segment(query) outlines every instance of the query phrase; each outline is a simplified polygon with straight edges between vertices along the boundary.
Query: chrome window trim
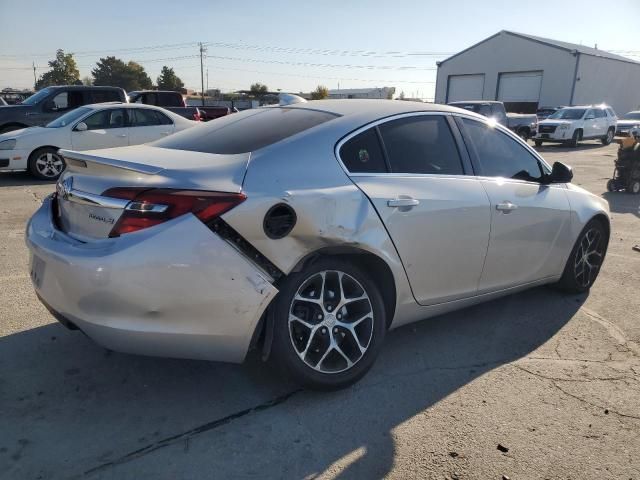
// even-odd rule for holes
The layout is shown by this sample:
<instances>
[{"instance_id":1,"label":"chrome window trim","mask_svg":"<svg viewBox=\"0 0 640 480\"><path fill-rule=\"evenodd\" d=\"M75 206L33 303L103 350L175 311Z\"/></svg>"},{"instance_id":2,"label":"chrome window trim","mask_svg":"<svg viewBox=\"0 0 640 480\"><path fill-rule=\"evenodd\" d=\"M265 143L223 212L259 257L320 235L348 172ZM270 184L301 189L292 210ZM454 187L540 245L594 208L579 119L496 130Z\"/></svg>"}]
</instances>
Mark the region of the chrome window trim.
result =
<instances>
[{"instance_id":1,"label":"chrome window trim","mask_svg":"<svg viewBox=\"0 0 640 480\"><path fill-rule=\"evenodd\" d=\"M399 119L420 116L440 116L445 117L452 112L440 111L418 111L416 112L408 112L385 117L374 121L362 126L346 135L337 143L334 149L334 154L344 172L350 177L361 176L393 176L416 177L433 177L442 178L446 176L453 177L468 177L473 175L463 174L459 175L449 174L426 174L410 173L374 172L370 173L362 172L357 172L351 173L341 159L339 152L343 145L357 135L371 128L377 127L382 124ZM464 166L462 154L458 152L460 158L461 166ZM451 132L457 150L458 145L453 132ZM447 123L448 128L451 129L451 126Z\"/></svg>"}]
</instances>

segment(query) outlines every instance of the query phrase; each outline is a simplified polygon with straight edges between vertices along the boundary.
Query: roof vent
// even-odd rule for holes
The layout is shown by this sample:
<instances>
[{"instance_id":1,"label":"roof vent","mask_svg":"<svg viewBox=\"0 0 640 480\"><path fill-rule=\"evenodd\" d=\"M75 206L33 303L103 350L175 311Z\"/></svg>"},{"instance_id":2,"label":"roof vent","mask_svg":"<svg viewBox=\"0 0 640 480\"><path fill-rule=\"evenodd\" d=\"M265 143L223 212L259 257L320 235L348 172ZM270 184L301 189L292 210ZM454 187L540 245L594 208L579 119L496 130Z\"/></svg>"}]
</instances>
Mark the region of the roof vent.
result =
<instances>
[{"instance_id":1,"label":"roof vent","mask_svg":"<svg viewBox=\"0 0 640 480\"><path fill-rule=\"evenodd\" d=\"M272 239L279 239L283 238L289 234L295 226L297 218L294 210L288 205L283 203L279 203L271 207L264 217L263 228L267 236Z\"/></svg>"}]
</instances>

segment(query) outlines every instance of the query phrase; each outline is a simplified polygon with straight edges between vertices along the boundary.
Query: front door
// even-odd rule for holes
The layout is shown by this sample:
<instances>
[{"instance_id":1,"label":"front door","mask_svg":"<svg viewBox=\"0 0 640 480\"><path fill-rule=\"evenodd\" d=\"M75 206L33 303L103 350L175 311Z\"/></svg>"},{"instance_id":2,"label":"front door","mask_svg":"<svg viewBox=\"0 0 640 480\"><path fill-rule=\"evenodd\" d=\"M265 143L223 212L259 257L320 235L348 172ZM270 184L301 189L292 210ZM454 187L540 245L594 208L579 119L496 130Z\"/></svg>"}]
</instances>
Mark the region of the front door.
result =
<instances>
[{"instance_id":1,"label":"front door","mask_svg":"<svg viewBox=\"0 0 640 480\"><path fill-rule=\"evenodd\" d=\"M464 119L463 124L467 143L478 165L482 185L488 194L491 207L491 234L485 264L479 286L479 294L524 284L556 275L562 272L564 258L570 238L570 207L563 184L544 185L540 182L547 169L530 151L517 140L505 133L476 120Z\"/></svg>"},{"instance_id":2,"label":"front door","mask_svg":"<svg viewBox=\"0 0 640 480\"><path fill-rule=\"evenodd\" d=\"M74 150L86 150L107 148L125 146L129 145L129 129L126 125L126 122L124 110L120 108L107 108L96 112L83 119L81 123L87 124L87 130L83 131L77 131L77 124L72 131L71 136L71 142Z\"/></svg>"},{"instance_id":3,"label":"front door","mask_svg":"<svg viewBox=\"0 0 640 480\"><path fill-rule=\"evenodd\" d=\"M471 296L476 293L489 239L490 213L488 198L479 180L465 172L457 146L446 118L441 115L419 114L393 119L363 132L352 138L341 147L340 156L344 164L352 173L352 179L371 201L386 227L404 265L414 296L418 303L428 305Z\"/></svg>"}]
</instances>

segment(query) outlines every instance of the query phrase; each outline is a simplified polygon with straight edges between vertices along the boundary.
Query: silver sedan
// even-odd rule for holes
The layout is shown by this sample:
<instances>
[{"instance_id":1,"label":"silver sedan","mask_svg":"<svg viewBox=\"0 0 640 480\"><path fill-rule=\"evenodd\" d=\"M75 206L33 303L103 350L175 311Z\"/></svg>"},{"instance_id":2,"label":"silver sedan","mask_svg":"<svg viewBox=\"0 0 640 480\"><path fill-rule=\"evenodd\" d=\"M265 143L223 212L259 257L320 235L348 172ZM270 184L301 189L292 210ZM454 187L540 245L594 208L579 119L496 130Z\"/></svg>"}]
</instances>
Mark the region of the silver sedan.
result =
<instances>
[{"instance_id":1,"label":"silver sedan","mask_svg":"<svg viewBox=\"0 0 640 480\"><path fill-rule=\"evenodd\" d=\"M550 167L534 150L506 129L468 111L445 106L382 100L331 100L255 109L225 117L147 145L84 152L62 151L68 166L57 184L57 192L45 200L28 224L26 237L31 253L31 278L39 298L62 324L80 330L109 349L139 354L241 362L250 348L258 348L281 364L297 381L315 388L340 388L359 380L373 364L389 329L542 284L555 284L568 291L581 292L591 288L606 254L610 229L608 204L601 198L571 184L572 170L559 162Z\"/></svg>"}]
</instances>

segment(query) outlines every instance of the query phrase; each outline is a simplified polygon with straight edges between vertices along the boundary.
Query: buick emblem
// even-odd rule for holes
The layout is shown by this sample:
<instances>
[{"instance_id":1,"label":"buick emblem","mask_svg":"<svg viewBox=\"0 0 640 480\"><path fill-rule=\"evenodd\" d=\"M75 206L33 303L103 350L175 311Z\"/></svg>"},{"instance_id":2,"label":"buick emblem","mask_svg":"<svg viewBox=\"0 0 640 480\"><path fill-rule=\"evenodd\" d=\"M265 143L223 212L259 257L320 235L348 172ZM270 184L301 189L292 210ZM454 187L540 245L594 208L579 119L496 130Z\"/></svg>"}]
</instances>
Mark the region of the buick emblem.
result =
<instances>
[{"instance_id":1,"label":"buick emblem","mask_svg":"<svg viewBox=\"0 0 640 480\"><path fill-rule=\"evenodd\" d=\"M73 181L73 177L68 177L63 181L57 183L56 187L57 195L63 199L68 200L70 194L72 189Z\"/></svg>"}]
</instances>

